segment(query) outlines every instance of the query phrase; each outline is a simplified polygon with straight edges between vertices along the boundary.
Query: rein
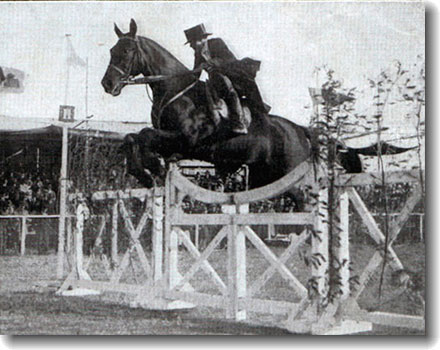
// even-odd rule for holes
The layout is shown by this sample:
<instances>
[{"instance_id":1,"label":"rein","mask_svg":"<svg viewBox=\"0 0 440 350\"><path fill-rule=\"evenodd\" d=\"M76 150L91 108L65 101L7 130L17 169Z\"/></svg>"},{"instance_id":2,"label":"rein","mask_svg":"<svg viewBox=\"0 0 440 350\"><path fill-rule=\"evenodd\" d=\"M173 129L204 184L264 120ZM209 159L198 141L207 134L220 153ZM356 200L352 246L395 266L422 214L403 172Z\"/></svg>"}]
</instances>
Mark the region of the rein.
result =
<instances>
[{"instance_id":1,"label":"rein","mask_svg":"<svg viewBox=\"0 0 440 350\"><path fill-rule=\"evenodd\" d=\"M138 85L145 84L145 85L178 77L190 75L201 72L203 68L198 68L193 70L181 73L170 75L151 75L139 78L135 78L131 73L135 60L135 56L126 71L119 67L111 63L110 66L121 74L127 78L121 79L120 82L127 85ZM159 126L160 124L160 117L164 109L172 103L181 97L187 92L195 86L198 81L199 80L195 80L187 86L180 91L170 99L162 106L161 106L157 117L159 120ZM130 40L135 41L138 53L144 61L148 62L142 49L140 46L138 38L124 37L118 40Z\"/></svg>"},{"instance_id":2,"label":"rein","mask_svg":"<svg viewBox=\"0 0 440 350\"><path fill-rule=\"evenodd\" d=\"M129 78L125 80L122 80L122 82L128 85L134 85L147 84L170 79L183 76L190 75L201 72L203 70L200 68L198 68L187 72L170 75L152 75L144 77L136 78Z\"/></svg>"}]
</instances>

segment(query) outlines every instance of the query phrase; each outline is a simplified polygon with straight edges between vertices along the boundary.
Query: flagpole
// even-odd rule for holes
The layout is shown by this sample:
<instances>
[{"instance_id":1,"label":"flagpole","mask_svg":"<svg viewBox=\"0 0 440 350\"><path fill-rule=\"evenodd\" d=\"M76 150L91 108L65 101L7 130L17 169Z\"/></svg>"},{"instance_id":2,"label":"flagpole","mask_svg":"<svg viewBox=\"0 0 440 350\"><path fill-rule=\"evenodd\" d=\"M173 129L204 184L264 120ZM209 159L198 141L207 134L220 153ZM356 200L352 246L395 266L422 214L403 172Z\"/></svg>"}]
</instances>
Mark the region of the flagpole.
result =
<instances>
[{"instance_id":1,"label":"flagpole","mask_svg":"<svg viewBox=\"0 0 440 350\"><path fill-rule=\"evenodd\" d=\"M70 65L68 62L68 41L71 34L65 34L66 40L66 76L65 89L65 93L64 104L67 105L68 97L69 84L70 72Z\"/></svg>"},{"instance_id":2,"label":"flagpole","mask_svg":"<svg viewBox=\"0 0 440 350\"><path fill-rule=\"evenodd\" d=\"M86 67L85 88L85 110L86 126L86 130L89 130L89 126L88 105L88 57L86 57ZM88 165L89 151L89 139L88 134L87 132L85 143L85 155L84 159L86 172L86 180L85 184L86 184L90 182L88 180L89 178L89 169ZM85 186L87 185L85 185L83 190L86 190Z\"/></svg>"},{"instance_id":3,"label":"flagpole","mask_svg":"<svg viewBox=\"0 0 440 350\"><path fill-rule=\"evenodd\" d=\"M67 201L67 175L68 177L67 169L68 147L68 127L66 122L64 122L62 128L62 151L60 175L60 190L59 213L58 241L57 268L57 278L60 279L63 277L64 273L65 243L65 236ZM66 40L66 79L64 105L67 105L70 67L67 57L68 53L68 42L70 34L65 34Z\"/></svg>"},{"instance_id":4,"label":"flagpole","mask_svg":"<svg viewBox=\"0 0 440 350\"><path fill-rule=\"evenodd\" d=\"M316 101L316 97L313 101L314 116L314 120L312 121L312 125L317 122L318 122L319 118L319 105ZM319 78L318 76L319 72L319 68L317 67L315 67L315 75L316 87L317 91L316 89L317 92L319 88Z\"/></svg>"},{"instance_id":5,"label":"flagpole","mask_svg":"<svg viewBox=\"0 0 440 350\"><path fill-rule=\"evenodd\" d=\"M87 56L86 61L86 69L85 86L85 114L86 120L88 117L88 84L89 70L88 63L89 65L88 58Z\"/></svg>"}]
</instances>

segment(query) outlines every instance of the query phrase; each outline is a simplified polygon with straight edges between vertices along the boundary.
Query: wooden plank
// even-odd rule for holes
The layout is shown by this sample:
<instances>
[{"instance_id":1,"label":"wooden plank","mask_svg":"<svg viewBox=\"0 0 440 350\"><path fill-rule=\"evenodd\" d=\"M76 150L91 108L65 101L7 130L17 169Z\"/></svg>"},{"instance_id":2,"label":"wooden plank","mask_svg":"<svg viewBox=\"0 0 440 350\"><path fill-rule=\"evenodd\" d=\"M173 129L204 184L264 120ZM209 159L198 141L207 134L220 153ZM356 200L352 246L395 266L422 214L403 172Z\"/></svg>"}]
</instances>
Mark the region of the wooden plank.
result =
<instances>
[{"instance_id":1,"label":"wooden plank","mask_svg":"<svg viewBox=\"0 0 440 350\"><path fill-rule=\"evenodd\" d=\"M21 222L21 228L20 247L20 255L23 256L25 255L26 241L27 232L26 219L25 217L22 217Z\"/></svg>"},{"instance_id":2,"label":"wooden plank","mask_svg":"<svg viewBox=\"0 0 440 350\"><path fill-rule=\"evenodd\" d=\"M276 236L275 225L273 224L268 224L267 229L267 239L269 240Z\"/></svg>"},{"instance_id":3,"label":"wooden plank","mask_svg":"<svg viewBox=\"0 0 440 350\"><path fill-rule=\"evenodd\" d=\"M253 231L249 227L245 226L244 228L246 236L280 274L284 278L289 281L289 283L296 292L302 297L307 296L307 290L282 262L281 264L279 259Z\"/></svg>"},{"instance_id":4,"label":"wooden plank","mask_svg":"<svg viewBox=\"0 0 440 350\"><path fill-rule=\"evenodd\" d=\"M89 209L82 203L77 206L76 213L77 218L76 225L74 246L76 260L75 258L75 265L74 270L76 267L76 272L80 280L91 280L91 279L87 272L84 268L83 249L83 231L85 218Z\"/></svg>"},{"instance_id":5,"label":"wooden plank","mask_svg":"<svg viewBox=\"0 0 440 350\"><path fill-rule=\"evenodd\" d=\"M245 309L248 311L264 314L279 315L287 315L289 312L298 308L298 304L293 302L260 299L256 298L240 298L238 302L240 308ZM212 295L204 293L177 291L165 291L164 294L165 298L173 300L181 300L192 303L196 305L216 308L221 309L225 309L227 302L226 297L221 295Z\"/></svg>"},{"instance_id":6,"label":"wooden plank","mask_svg":"<svg viewBox=\"0 0 440 350\"><path fill-rule=\"evenodd\" d=\"M347 188L347 192L351 201L354 205L354 207L358 213L364 224L366 225L371 236L378 246L383 246L385 242L385 237L379 228L376 222L357 192L354 188ZM391 246L388 249L389 263L391 267L394 271L402 270L403 266L394 250L393 250Z\"/></svg>"},{"instance_id":7,"label":"wooden plank","mask_svg":"<svg viewBox=\"0 0 440 350\"><path fill-rule=\"evenodd\" d=\"M236 284L235 298L237 299L237 312L235 316L235 320L239 321L244 320L247 318L246 310L241 307L240 308L239 299L247 297L247 270L246 247L246 238L245 234L243 230L243 226L232 226L237 228L235 242L235 247L234 251L236 264L235 280Z\"/></svg>"},{"instance_id":8,"label":"wooden plank","mask_svg":"<svg viewBox=\"0 0 440 350\"><path fill-rule=\"evenodd\" d=\"M286 315L291 311L295 312L300 304L292 302L284 301L272 300L253 298L245 298L243 299L239 299L239 307L247 310L253 312L265 314L276 315Z\"/></svg>"},{"instance_id":9,"label":"wooden plank","mask_svg":"<svg viewBox=\"0 0 440 350\"><path fill-rule=\"evenodd\" d=\"M339 210L340 226L339 224L341 230L337 236L339 237L339 244L336 244L335 251L335 257L340 265L338 271L340 285L336 288L340 288L342 293L340 297L343 300L349 297L350 291L350 286L349 282L350 274L349 265L350 261L349 242L349 200L348 195L344 190L339 196Z\"/></svg>"},{"instance_id":10,"label":"wooden plank","mask_svg":"<svg viewBox=\"0 0 440 350\"><path fill-rule=\"evenodd\" d=\"M118 263L118 215L119 217L118 201L114 201L112 208L112 213L111 234L111 257L112 263L116 266Z\"/></svg>"},{"instance_id":11,"label":"wooden plank","mask_svg":"<svg viewBox=\"0 0 440 350\"><path fill-rule=\"evenodd\" d=\"M225 193L210 191L202 188L194 184L182 175L176 170L172 171L171 178L172 184L178 188L182 192L189 195L194 199L201 201L208 204L242 204L275 197L285 192L302 181L303 182L311 171L311 167L308 161L304 161L289 173L275 182L266 186L247 191L232 193Z\"/></svg>"},{"instance_id":12,"label":"wooden plank","mask_svg":"<svg viewBox=\"0 0 440 350\"><path fill-rule=\"evenodd\" d=\"M189 225L193 225L197 223L199 225L230 225L232 220L230 215L224 214L186 214L180 211L176 210L174 212L175 215L171 215L170 220L172 224L178 226Z\"/></svg>"},{"instance_id":13,"label":"wooden plank","mask_svg":"<svg viewBox=\"0 0 440 350\"><path fill-rule=\"evenodd\" d=\"M315 216L315 232L312 236L311 256L313 260L312 267L312 276L317 284L317 291L321 297L326 297L328 290L328 284L327 282L329 266L328 236L329 236L328 224L329 216L327 208L328 202L328 193L327 189L319 190L319 198Z\"/></svg>"},{"instance_id":14,"label":"wooden plank","mask_svg":"<svg viewBox=\"0 0 440 350\"><path fill-rule=\"evenodd\" d=\"M197 224L196 226L195 224L195 239L194 237L195 242L195 246L197 250L199 250L200 238L200 234L199 227L201 227Z\"/></svg>"},{"instance_id":15,"label":"wooden plank","mask_svg":"<svg viewBox=\"0 0 440 350\"><path fill-rule=\"evenodd\" d=\"M369 173L349 174L342 174L337 177L336 182L336 186L347 187L369 185L373 184L378 185L382 185L382 174L379 172L367 172ZM420 181L420 172L417 168L413 170L405 171L394 171L386 172L386 184L405 183L417 182ZM424 170L423 175L424 177Z\"/></svg>"},{"instance_id":16,"label":"wooden plank","mask_svg":"<svg viewBox=\"0 0 440 350\"><path fill-rule=\"evenodd\" d=\"M223 240L227 233L227 230L224 226L217 234L204 251L200 256L200 258L195 262L177 285L172 288L172 290L177 290L180 288L191 279L201 266L203 263L203 261L207 259L221 241Z\"/></svg>"},{"instance_id":17,"label":"wooden plank","mask_svg":"<svg viewBox=\"0 0 440 350\"><path fill-rule=\"evenodd\" d=\"M135 295L141 292L145 286L132 284L116 283L109 281L103 281L81 280L75 280L70 283L73 288L82 288L93 289L98 290L104 292L113 292L131 294Z\"/></svg>"},{"instance_id":18,"label":"wooden plank","mask_svg":"<svg viewBox=\"0 0 440 350\"><path fill-rule=\"evenodd\" d=\"M171 171L168 171L166 177L164 193L164 203L165 205L164 210L165 214L163 220L164 218L164 247L163 254L164 274L164 278L166 285L166 289L170 289L169 283L170 279L170 268L169 270L170 262L170 237L172 229L171 223L171 219L174 208L172 208L171 202L172 186L170 178L171 174ZM174 164L171 164L171 168L173 168Z\"/></svg>"},{"instance_id":19,"label":"wooden plank","mask_svg":"<svg viewBox=\"0 0 440 350\"><path fill-rule=\"evenodd\" d=\"M173 225L194 225L195 222L199 225L265 225L269 224L284 225L312 225L314 218L313 214L308 212L300 213L261 213L237 214L232 216L229 214L186 214L182 212L178 212L176 216L171 218Z\"/></svg>"},{"instance_id":20,"label":"wooden plank","mask_svg":"<svg viewBox=\"0 0 440 350\"><path fill-rule=\"evenodd\" d=\"M138 225L135 229L122 200L120 200L118 205L126 227L129 232L131 239L131 243L129 247L124 254L122 259L117 269L113 273L111 279L112 283L117 283L122 276L129 263L129 258L135 248L138 253L138 255L141 260L141 264L143 269L146 273L149 279L151 276L151 268L147 258L146 258L144 250L140 244L138 239L146 222L148 219L149 215L147 210L145 210Z\"/></svg>"},{"instance_id":21,"label":"wooden plank","mask_svg":"<svg viewBox=\"0 0 440 350\"><path fill-rule=\"evenodd\" d=\"M306 229L300 236L293 236L292 240L290 244L281 255L279 258L280 263L285 264L290 257L294 254L300 245L302 245L309 236ZM268 269L256 279L249 289L248 294L249 298L250 297L256 294L267 282L273 275L277 270L274 265L270 265Z\"/></svg>"},{"instance_id":22,"label":"wooden plank","mask_svg":"<svg viewBox=\"0 0 440 350\"><path fill-rule=\"evenodd\" d=\"M171 289L175 287L178 283L180 281L181 277L178 271L178 234L175 227L170 231L169 246L169 266L168 264L169 288Z\"/></svg>"},{"instance_id":23,"label":"wooden plank","mask_svg":"<svg viewBox=\"0 0 440 350\"><path fill-rule=\"evenodd\" d=\"M238 302L240 298L246 297L247 288L246 277L246 252L245 235L241 226L233 225L228 227L228 243L227 247L228 251L228 262L227 266L228 276L228 306L226 309L226 317L230 319L234 319L238 321L246 319L246 310L241 309ZM230 206L226 206L222 209L227 213L232 214L237 211L236 206L232 205Z\"/></svg>"},{"instance_id":24,"label":"wooden plank","mask_svg":"<svg viewBox=\"0 0 440 350\"><path fill-rule=\"evenodd\" d=\"M421 330L425 330L425 321L424 317L420 316L407 315L390 313L382 312L369 312L361 316L362 320L371 322L375 324L388 326L409 328ZM356 315L353 315L353 318L356 318Z\"/></svg>"},{"instance_id":25,"label":"wooden plank","mask_svg":"<svg viewBox=\"0 0 440 350\"><path fill-rule=\"evenodd\" d=\"M134 249L134 246L130 246L126 251L123 256L119 263L118 267L114 270L112 275L111 278L111 282L114 283L118 283L122 276L129 263L130 254L132 254L132 250Z\"/></svg>"},{"instance_id":26,"label":"wooden plank","mask_svg":"<svg viewBox=\"0 0 440 350\"><path fill-rule=\"evenodd\" d=\"M71 247L72 243L72 217L68 217L67 219L66 217L66 246L67 256L70 256L72 253Z\"/></svg>"},{"instance_id":27,"label":"wooden plank","mask_svg":"<svg viewBox=\"0 0 440 350\"><path fill-rule=\"evenodd\" d=\"M398 236L401 229L408 219L415 207L419 202L421 200L422 196L421 186L419 184L413 191L410 196L407 200L405 204L400 213L395 220L391 225L390 229L389 244L391 245Z\"/></svg>"},{"instance_id":28,"label":"wooden plank","mask_svg":"<svg viewBox=\"0 0 440 350\"><path fill-rule=\"evenodd\" d=\"M132 242L131 243L137 251L139 258L141 262L141 266L147 275L149 279L152 277L152 270L144 251L139 241L139 238L146 223L149 218L149 213L147 207L145 210L136 228L134 228L133 224L125 207L125 205L122 200L119 200L119 207L127 229L131 237Z\"/></svg>"},{"instance_id":29,"label":"wooden plank","mask_svg":"<svg viewBox=\"0 0 440 350\"><path fill-rule=\"evenodd\" d=\"M379 266L382 261L382 257L380 252L379 251L375 251L369 262L363 271L359 278L359 285L355 287L355 290L351 293L351 298L357 300L374 274L376 270Z\"/></svg>"},{"instance_id":30,"label":"wooden plank","mask_svg":"<svg viewBox=\"0 0 440 350\"><path fill-rule=\"evenodd\" d=\"M304 212L302 213L276 213L240 214L233 217L232 223L239 225L265 225L269 224L286 225L313 225L314 217L313 213Z\"/></svg>"},{"instance_id":31,"label":"wooden plank","mask_svg":"<svg viewBox=\"0 0 440 350\"><path fill-rule=\"evenodd\" d=\"M152 196L153 192L153 189L140 188L136 189L120 190L100 191L96 192L92 195L92 199L97 201L101 200L120 199L124 199L137 198L142 200L146 197ZM161 188L156 188L157 192L163 191Z\"/></svg>"},{"instance_id":32,"label":"wooden plank","mask_svg":"<svg viewBox=\"0 0 440 350\"><path fill-rule=\"evenodd\" d=\"M223 294L227 294L227 288L223 281L211 265L206 259L201 267L212 279L219 290ZM183 243L189 252L195 259L199 259L201 254L192 242L186 233L179 228L174 229L178 230Z\"/></svg>"},{"instance_id":33,"label":"wooden plank","mask_svg":"<svg viewBox=\"0 0 440 350\"><path fill-rule=\"evenodd\" d=\"M237 273L236 246L236 242L237 226L227 226L228 233L227 236L227 265L228 293L227 291L228 297L226 311L226 318L231 319L235 319L238 314L237 280ZM228 207L234 207L233 205Z\"/></svg>"},{"instance_id":34,"label":"wooden plank","mask_svg":"<svg viewBox=\"0 0 440 350\"><path fill-rule=\"evenodd\" d=\"M153 272L153 280L158 281L162 279L163 267L163 233L164 235L163 228L163 197L161 193L155 191L152 203L153 221L152 244L152 250L153 258L152 256Z\"/></svg>"},{"instance_id":35,"label":"wooden plank","mask_svg":"<svg viewBox=\"0 0 440 350\"><path fill-rule=\"evenodd\" d=\"M20 219L24 218L29 219L39 219L54 218L58 218L61 216L59 215L36 215L32 214L28 215L27 214L23 214L21 215L0 215L0 219ZM70 217L68 216L66 215L66 217Z\"/></svg>"},{"instance_id":36,"label":"wooden plank","mask_svg":"<svg viewBox=\"0 0 440 350\"><path fill-rule=\"evenodd\" d=\"M169 280L168 283L169 289L171 289L178 285L183 278L179 271L179 234L175 227L171 231L169 243L169 257L168 276ZM187 281L182 287L182 291L189 292L193 292L194 290L193 286Z\"/></svg>"},{"instance_id":37,"label":"wooden plank","mask_svg":"<svg viewBox=\"0 0 440 350\"><path fill-rule=\"evenodd\" d=\"M192 303L199 306L206 306L216 308L224 309L227 304L227 297L220 295L212 295L204 293L194 292L190 292L173 290L164 291L164 297L168 299L175 300L181 300Z\"/></svg>"},{"instance_id":38,"label":"wooden plank","mask_svg":"<svg viewBox=\"0 0 440 350\"><path fill-rule=\"evenodd\" d=\"M91 254L87 260L84 265L84 270L85 268L86 272L92 260L95 255L95 252L94 252L97 248L101 247L102 243L102 234L103 234L106 222L106 217L102 215L100 225L98 230L98 234L95 240L94 245L92 249L92 253Z\"/></svg>"}]
</instances>

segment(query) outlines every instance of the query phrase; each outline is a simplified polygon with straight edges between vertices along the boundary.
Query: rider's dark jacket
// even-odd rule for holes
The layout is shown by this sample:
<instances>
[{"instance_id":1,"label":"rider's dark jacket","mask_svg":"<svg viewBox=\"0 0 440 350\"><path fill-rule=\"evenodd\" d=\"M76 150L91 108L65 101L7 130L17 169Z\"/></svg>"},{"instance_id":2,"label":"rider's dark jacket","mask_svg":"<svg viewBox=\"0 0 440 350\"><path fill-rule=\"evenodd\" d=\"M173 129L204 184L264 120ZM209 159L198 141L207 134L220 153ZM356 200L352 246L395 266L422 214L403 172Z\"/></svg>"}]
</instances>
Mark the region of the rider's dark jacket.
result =
<instances>
[{"instance_id":1,"label":"rider's dark jacket","mask_svg":"<svg viewBox=\"0 0 440 350\"><path fill-rule=\"evenodd\" d=\"M240 97L252 108L258 111L267 113L270 109L270 107L264 103L255 80L256 75L260 67L260 62L249 58L238 60L235 56L229 49L222 39L218 38L214 38L207 41L209 53L211 59L211 63L215 66L217 71L230 79ZM206 61L202 54L196 51L195 55L194 68L195 69L199 68L201 64L205 63Z\"/></svg>"}]
</instances>

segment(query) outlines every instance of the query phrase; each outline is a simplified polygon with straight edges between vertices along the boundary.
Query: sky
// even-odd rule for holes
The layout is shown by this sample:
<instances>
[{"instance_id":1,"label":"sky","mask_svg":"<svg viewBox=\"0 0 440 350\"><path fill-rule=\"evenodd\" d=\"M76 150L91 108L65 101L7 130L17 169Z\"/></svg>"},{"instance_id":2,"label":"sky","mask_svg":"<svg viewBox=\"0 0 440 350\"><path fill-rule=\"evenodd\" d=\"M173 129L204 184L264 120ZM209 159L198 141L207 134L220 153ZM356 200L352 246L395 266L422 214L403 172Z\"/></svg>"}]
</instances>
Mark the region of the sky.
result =
<instances>
[{"instance_id":1,"label":"sky","mask_svg":"<svg viewBox=\"0 0 440 350\"><path fill-rule=\"evenodd\" d=\"M251 57L262 61L257 81L265 101L272 106L272 112L305 126L310 122L311 110L303 107L311 104L308 88L318 86L323 80L322 76L314 74L315 68L325 64L333 69L347 88L355 87L366 92L367 79L377 77L380 72L399 60L404 68L416 64L418 55L424 56L424 6L417 3L272 2L37 2L14 3L0 2L0 66L17 68L25 72L25 92L21 94L0 94L0 114L14 117L57 118L60 104L75 105L77 118L82 119L86 115L93 115L95 120L150 121L150 104L144 86L126 86L119 97L114 97L105 93L100 82L110 60L109 49L118 41L113 29L115 22L123 32L127 32L131 17L137 22L138 35L149 37L165 47L189 68L193 67L193 51L185 42L183 30L203 22L208 31L224 40L238 58ZM403 117L405 110L389 110L384 117L384 125L392 127L392 133L414 134L414 127ZM65 34L69 34L77 55L88 62L88 73L81 67L71 67L66 94L66 41ZM373 104L368 91L358 99L358 109L368 109Z\"/></svg>"}]
</instances>

